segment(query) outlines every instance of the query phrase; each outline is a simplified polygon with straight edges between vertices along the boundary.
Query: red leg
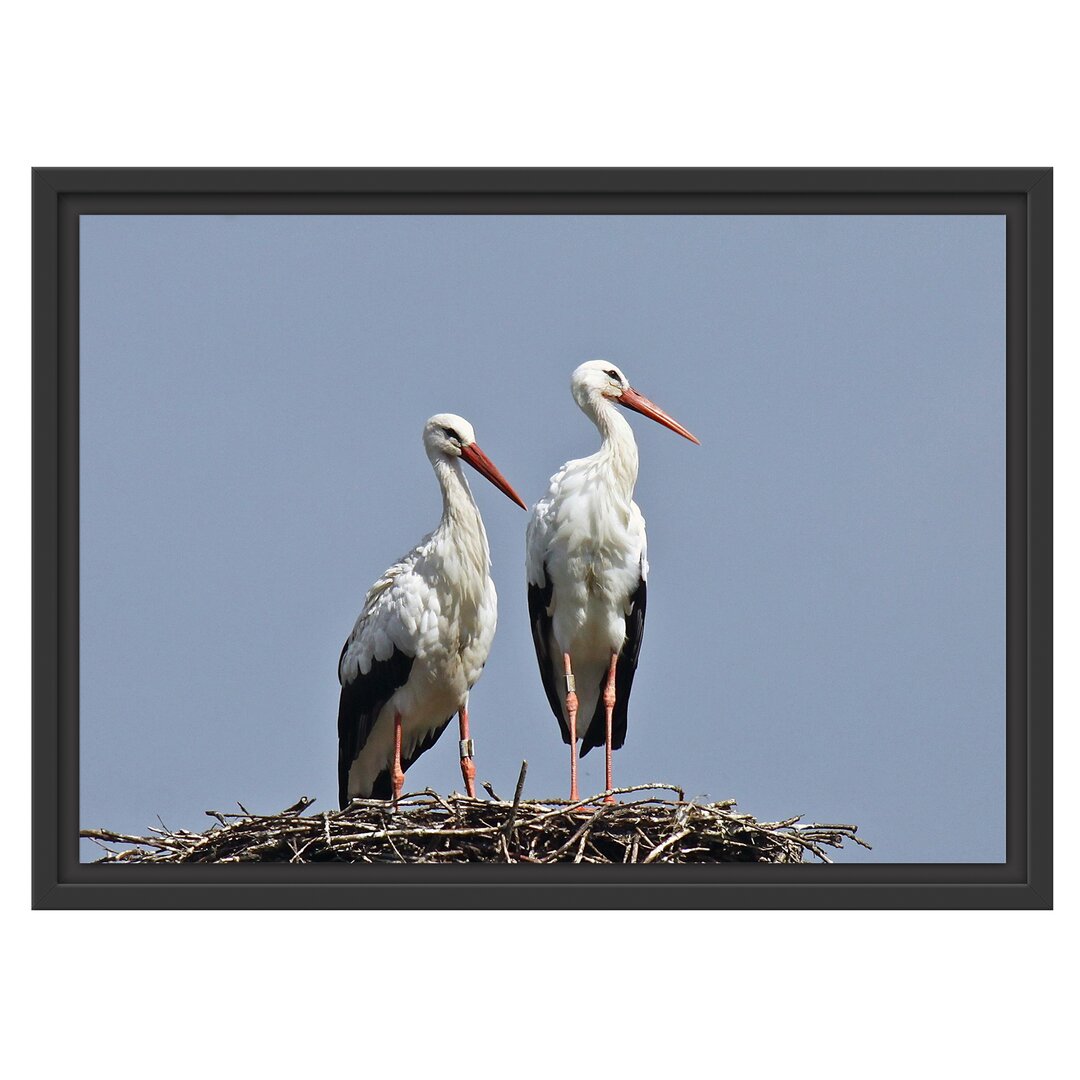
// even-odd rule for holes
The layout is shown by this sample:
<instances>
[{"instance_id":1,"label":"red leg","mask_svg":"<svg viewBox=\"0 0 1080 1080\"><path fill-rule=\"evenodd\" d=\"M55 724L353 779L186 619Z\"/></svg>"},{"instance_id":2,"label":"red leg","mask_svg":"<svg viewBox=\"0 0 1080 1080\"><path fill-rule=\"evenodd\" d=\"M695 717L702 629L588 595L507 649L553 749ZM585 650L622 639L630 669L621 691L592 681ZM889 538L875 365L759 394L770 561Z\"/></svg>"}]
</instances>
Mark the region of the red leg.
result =
<instances>
[{"instance_id":1,"label":"red leg","mask_svg":"<svg viewBox=\"0 0 1080 1080\"><path fill-rule=\"evenodd\" d=\"M461 769L468 797L475 798L475 779L476 771L473 759L473 742L469 734L469 720L467 706L463 706L459 712L459 724L460 738L459 742L460 762Z\"/></svg>"},{"instance_id":2,"label":"red leg","mask_svg":"<svg viewBox=\"0 0 1080 1080\"><path fill-rule=\"evenodd\" d=\"M618 655L613 653L611 660L603 697L605 708L605 787L609 793L613 788L612 763L612 732L613 712L616 699L615 683ZM609 794L604 799L604 803L613 803L617 801L613 795Z\"/></svg>"},{"instance_id":3,"label":"red leg","mask_svg":"<svg viewBox=\"0 0 1080 1080\"><path fill-rule=\"evenodd\" d=\"M394 721L394 755L391 776L393 796L393 801L396 806L400 797L404 782L405 776L401 766L402 726L402 718L400 713L395 712Z\"/></svg>"},{"instance_id":4,"label":"red leg","mask_svg":"<svg viewBox=\"0 0 1080 1080\"><path fill-rule=\"evenodd\" d=\"M570 802L579 801L578 784L577 720L578 704L575 681L571 665L571 659L569 653L564 653L564 671L567 691L566 696L566 704L569 724L570 742L570 775L571 779Z\"/></svg>"}]
</instances>

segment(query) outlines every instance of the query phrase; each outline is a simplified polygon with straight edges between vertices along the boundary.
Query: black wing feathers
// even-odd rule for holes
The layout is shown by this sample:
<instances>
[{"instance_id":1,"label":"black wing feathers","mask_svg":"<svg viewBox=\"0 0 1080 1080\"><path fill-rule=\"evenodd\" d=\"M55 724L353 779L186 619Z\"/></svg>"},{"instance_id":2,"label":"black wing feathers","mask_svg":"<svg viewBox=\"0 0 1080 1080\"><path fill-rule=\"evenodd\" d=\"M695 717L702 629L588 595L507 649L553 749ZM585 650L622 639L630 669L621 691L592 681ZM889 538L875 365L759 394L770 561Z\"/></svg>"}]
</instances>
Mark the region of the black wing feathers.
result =
<instances>
[{"instance_id":1,"label":"black wing feathers","mask_svg":"<svg viewBox=\"0 0 1080 1080\"><path fill-rule=\"evenodd\" d=\"M534 645L543 685L551 709L559 723L564 742L570 744L569 729L563 715L562 702L555 673L559 668L551 651L551 629L552 621L547 611L551 601L553 585L544 566L544 586L528 585L528 605Z\"/></svg>"},{"instance_id":2,"label":"black wing feathers","mask_svg":"<svg viewBox=\"0 0 1080 1080\"><path fill-rule=\"evenodd\" d=\"M386 661L374 660L368 674L358 674L350 681L342 684L338 721L339 749L338 777L339 781L339 804L343 809L348 803L348 776L352 764L363 748L383 707L398 688L406 683L415 659L396 649ZM389 798L391 794L388 774L377 779L372 795L376 798ZM341 661L349 644L348 640L339 659L339 676ZM386 794L379 794L379 789L385 779Z\"/></svg>"},{"instance_id":3,"label":"black wing feathers","mask_svg":"<svg viewBox=\"0 0 1080 1080\"><path fill-rule=\"evenodd\" d=\"M637 665L642 640L646 608L647 589L645 580L641 579L637 588L631 598L631 611L626 617L626 637L616 665L616 700L612 720L612 749L620 749L624 743L627 729L627 714L629 697ZM583 736L580 754L582 758L591 748L605 744L606 723L603 693L607 678L606 672L600 682L600 695L592 718Z\"/></svg>"}]
</instances>

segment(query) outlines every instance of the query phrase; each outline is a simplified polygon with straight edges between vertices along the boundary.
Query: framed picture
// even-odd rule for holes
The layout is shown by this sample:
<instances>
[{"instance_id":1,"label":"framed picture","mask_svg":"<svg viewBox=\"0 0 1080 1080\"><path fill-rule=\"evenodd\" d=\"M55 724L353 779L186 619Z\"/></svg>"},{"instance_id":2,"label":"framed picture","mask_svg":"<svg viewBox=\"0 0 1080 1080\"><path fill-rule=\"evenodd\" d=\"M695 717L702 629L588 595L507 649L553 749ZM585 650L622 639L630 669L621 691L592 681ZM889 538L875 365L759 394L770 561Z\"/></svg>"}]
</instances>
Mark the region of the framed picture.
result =
<instances>
[{"instance_id":1,"label":"framed picture","mask_svg":"<svg viewBox=\"0 0 1080 1080\"><path fill-rule=\"evenodd\" d=\"M1052 598L1052 172L1022 169L301 169L43 169L33 172L34 347L33 902L36 907L799 907L1046 908L1051 906Z\"/></svg>"}]
</instances>

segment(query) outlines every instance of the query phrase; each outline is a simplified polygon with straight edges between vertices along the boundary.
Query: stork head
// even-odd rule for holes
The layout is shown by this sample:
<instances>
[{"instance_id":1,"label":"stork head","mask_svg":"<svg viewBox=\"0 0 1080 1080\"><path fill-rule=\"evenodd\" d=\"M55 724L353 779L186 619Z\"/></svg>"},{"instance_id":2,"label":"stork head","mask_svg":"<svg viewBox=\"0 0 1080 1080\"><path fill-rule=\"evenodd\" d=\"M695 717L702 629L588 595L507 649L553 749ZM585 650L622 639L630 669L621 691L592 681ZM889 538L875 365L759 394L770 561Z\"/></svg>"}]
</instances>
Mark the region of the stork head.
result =
<instances>
[{"instance_id":1,"label":"stork head","mask_svg":"<svg viewBox=\"0 0 1080 1080\"><path fill-rule=\"evenodd\" d=\"M592 360L584 363L575 369L571 378L572 393L579 406L587 412L597 409L606 400L645 415L687 439L700 445L699 440L658 406L632 387L624 373L616 365L604 360Z\"/></svg>"},{"instance_id":2,"label":"stork head","mask_svg":"<svg viewBox=\"0 0 1080 1080\"><path fill-rule=\"evenodd\" d=\"M483 451L477 446L473 427L467 420L456 414L444 413L433 416L426 422L423 433L423 441L429 458L434 462L440 457L452 459L460 458L475 469L521 507L527 509L526 505Z\"/></svg>"}]
</instances>

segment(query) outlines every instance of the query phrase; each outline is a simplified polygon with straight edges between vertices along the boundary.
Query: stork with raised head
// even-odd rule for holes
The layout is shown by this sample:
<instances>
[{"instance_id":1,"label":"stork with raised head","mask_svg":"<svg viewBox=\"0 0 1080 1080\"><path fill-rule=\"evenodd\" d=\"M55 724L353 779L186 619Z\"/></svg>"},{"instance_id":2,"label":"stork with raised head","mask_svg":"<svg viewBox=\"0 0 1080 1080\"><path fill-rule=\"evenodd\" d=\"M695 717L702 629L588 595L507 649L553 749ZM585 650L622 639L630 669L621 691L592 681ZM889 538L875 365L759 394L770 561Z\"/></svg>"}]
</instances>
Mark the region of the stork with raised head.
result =
<instances>
[{"instance_id":1,"label":"stork with raised head","mask_svg":"<svg viewBox=\"0 0 1080 1080\"><path fill-rule=\"evenodd\" d=\"M628 702L645 624L647 565L645 521L632 497L638 473L638 452L631 427L616 405L641 413L697 444L695 436L632 387L620 369L607 361L592 360L574 370L570 385L575 401L601 432L602 445L595 455L567 462L551 479L548 494L533 509L526 535L528 603L536 654L547 699L570 748L570 801L579 801L577 740L581 738L581 755L604 743L606 791L613 789L611 753L625 742Z\"/></svg>"},{"instance_id":2,"label":"stork with raised head","mask_svg":"<svg viewBox=\"0 0 1080 1080\"><path fill-rule=\"evenodd\" d=\"M490 574L488 541L481 516L461 466L464 460L525 510L525 504L478 445L470 422L455 414L437 414L426 422L422 440L442 491L443 511L438 526L373 584L339 658L339 801L342 809L354 798L399 798L408 767L435 743L456 712L460 722L459 759L468 796L475 797L473 747L469 732L468 697L487 660L496 628L497 596Z\"/></svg>"}]
</instances>

